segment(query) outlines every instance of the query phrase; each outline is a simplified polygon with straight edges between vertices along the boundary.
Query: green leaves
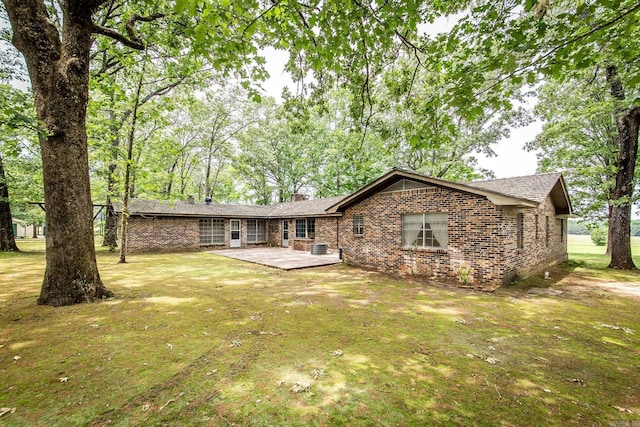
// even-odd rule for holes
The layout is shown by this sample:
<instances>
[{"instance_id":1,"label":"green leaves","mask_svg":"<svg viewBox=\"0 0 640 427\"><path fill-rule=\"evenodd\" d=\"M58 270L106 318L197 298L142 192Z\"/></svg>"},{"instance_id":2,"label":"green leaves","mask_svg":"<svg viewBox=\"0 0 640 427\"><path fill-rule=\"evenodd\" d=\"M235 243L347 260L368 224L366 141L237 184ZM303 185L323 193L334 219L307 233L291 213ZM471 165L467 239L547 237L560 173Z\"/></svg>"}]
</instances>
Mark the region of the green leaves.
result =
<instances>
[{"instance_id":1,"label":"green leaves","mask_svg":"<svg viewBox=\"0 0 640 427\"><path fill-rule=\"evenodd\" d=\"M563 171L568 182L575 210L582 216L593 222L599 222L607 218L609 193L615 184L615 161L618 151L616 140L617 129L613 117L615 108L611 100L602 94L607 93L606 82L601 75L591 82L592 74L585 71L582 78L563 83L551 82L542 87L540 91L540 101L536 109L537 115L546 121L543 132L527 145L529 149L539 150L540 169L542 172Z\"/></svg>"},{"instance_id":2,"label":"green leaves","mask_svg":"<svg viewBox=\"0 0 640 427\"><path fill-rule=\"evenodd\" d=\"M178 13L184 12L187 7L190 3L194 3L190 0L175 0L174 10L177 14Z\"/></svg>"}]
</instances>

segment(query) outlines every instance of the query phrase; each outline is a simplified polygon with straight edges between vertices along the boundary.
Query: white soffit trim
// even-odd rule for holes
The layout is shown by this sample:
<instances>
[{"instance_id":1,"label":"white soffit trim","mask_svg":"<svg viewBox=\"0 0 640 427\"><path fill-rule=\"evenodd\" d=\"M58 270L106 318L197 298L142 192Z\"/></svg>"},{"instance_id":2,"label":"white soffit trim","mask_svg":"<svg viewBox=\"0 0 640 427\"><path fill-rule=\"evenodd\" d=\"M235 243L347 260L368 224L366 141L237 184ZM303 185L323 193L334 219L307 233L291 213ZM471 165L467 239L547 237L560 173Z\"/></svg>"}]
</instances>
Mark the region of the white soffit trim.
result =
<instances>
[{"instance_id":1,"label":"white soffit trim","mask_svg":"<svg viewBox=\"0 0 640 427\"><path fill-rule=\"evenodd\" d=\"M498 206L511 206L534 207L538 207L539 205L538 203L526 201L519 199L518 203L514 205L514 198L495 194L483 194L479 192L475 194L480 194L485 196L490 201L494 204Z\"/></svg>"}]
</instances>

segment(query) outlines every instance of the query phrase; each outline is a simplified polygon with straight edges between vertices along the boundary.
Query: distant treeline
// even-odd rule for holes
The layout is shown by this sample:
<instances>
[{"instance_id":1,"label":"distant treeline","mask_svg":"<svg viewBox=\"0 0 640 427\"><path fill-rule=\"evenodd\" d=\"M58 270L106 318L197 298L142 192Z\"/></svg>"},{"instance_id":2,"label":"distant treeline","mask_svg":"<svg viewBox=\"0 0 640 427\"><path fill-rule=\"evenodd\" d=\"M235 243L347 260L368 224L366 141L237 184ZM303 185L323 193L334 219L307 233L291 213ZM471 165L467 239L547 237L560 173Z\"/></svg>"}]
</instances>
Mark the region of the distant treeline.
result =
<instances>
[{"instance_id":1,"label":"distant treeline","mask_svg":"<svg viewBox=\"0 0 640 427\"><path fill-rule=\"evenodd\" d=\"M591 233L587 223L583 223L576 220L569 220L568 223L567 230L568 234L581 235L590 235ZM640 236L640 220L632 220L631 225L631 236Z\"/></svg>"}]
</instances>

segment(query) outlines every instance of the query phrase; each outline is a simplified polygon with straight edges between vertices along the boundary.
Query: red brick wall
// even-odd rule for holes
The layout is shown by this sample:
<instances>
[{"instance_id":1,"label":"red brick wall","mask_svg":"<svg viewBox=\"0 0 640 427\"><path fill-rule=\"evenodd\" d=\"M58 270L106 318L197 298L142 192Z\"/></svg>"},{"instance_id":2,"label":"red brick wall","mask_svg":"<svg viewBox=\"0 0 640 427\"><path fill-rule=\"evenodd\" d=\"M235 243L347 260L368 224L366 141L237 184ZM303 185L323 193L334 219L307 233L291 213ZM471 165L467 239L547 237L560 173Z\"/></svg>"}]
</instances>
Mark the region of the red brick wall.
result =
<instances>
[{"instance_id":1,"label":"red brick wall","mask_svg":"<svg viewBox=\"0 0 640 427\"><path fill-rule=\"evenodd\" d=\"M322 218L316 218L316 228L315 243L324 243L328 244L328 247L332 249L337 249L337 238L338 236L336 230L339 218L335 217L324 217Z\"/></svg>"},{"instance_id":2,"label":"red brick wall","mask_svg":"<svg viewBox=\"0 0 640 427\"><path fill-rule=\"evenodd\" d=\"M491 288L509 281L514 277L550 261L566 257L566 235L563 244L559 244L559 225L549 201L540 211L539 216L543 222L545 214L550 214L550 246L542 248L538 243L534 248L527 244L527 239L534 225L528 219L534 217L535 209L527 209L525 217L525 248L518 251L516 236L516 213L493 204L484 197L443 188L433 188L376 194L345 211L340 223L340 245L346 262L400 273L421 275L441 280L457 280L457 272L462 264L474 268L471 277L473 285ZM403 249L402 244L402 214L448 212L449 246L445 249ZM364 219L364 235L360 237L353 235L353 215L362 215Z\"/></svg>"},{"instance_id":3,"label":"red brick wall","mask_svg":"<svg viewBox=\"0 0 640 427\"><path fill-rule=\"evenodd\" d=\"M282 244L281 228L281 224L282 220L278 219L273 220L267 220L267 245L274 247L280 247Z\"/></svg>"},{"instance_id":4,"label":"red brick wall","mask_svg":"<svg viewBox=\"0 0 640 427\"><path fill-rule=\"evenodd\" d=\"M563 228L560 224L561 219L556 218L555 210L551 200L548 198L540 208L520 209L504 209L505 225L507 232L505 238L505 262L506 266L505 281L509 281L516 277L524 277L557 262L567 261L567 239L566 220ZM523 248L517 248L517 216L520 212L524 215ZM546 228L546 218L549 219L548 242Z\"/></svg>"},{"instance_id":5,"label":"red brick wall","mask_svg":"<svg viewBox=\"0 0 640 427\"><path fill-rule=\"evenodd\" d=\"M289 247L295 250L310 252L311 245L316 242L315 241L314 239L305 239L295 238L295 236L293 240L289 239Z\"/></svg>"},{"instance_id":6,"label":"red brick wall","mask_svg":"<svg viewBox=\"0 0 640 427\"><path fill-rule=\"evenodd\" d=\"M164 217L146 218L138 216L132 216L129 218L128 229L127 248L129 252L160 251L193 250L199 249L199 227L197 218L178 218Z\"/></svg>"}]
</instances>

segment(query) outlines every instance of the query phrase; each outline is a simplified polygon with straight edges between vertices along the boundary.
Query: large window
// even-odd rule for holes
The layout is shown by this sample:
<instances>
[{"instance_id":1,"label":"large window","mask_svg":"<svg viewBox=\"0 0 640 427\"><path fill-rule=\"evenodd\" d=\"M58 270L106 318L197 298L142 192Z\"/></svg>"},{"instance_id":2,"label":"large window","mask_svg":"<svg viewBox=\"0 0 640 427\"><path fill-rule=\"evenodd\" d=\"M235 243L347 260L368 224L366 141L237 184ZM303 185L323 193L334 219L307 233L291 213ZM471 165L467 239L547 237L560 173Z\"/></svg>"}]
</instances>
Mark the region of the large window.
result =
<instances>
[{"instance_id":1,"label":"large window","mask_svg":"<svg viewBox=\"0 0 640 427\"><path fill-rule=\"evenodd\" d=\"M403 215L402 243L404 248L446 248L448 245L448 226L447 228L448 217L447 213L424 213L422 214L411 214Z\"/></svg>"},{"instance_id":2,"label":"large window","mask_svg":"<svg viewBox=\"0 0 640 427\"><path fill-rule=\"evenodd\" d=\"M315 218L309 218L307 219L296 219L296 238L307 238L311 239L315 238Z\"/></svg>"},{"instance_id":3,"label":"large window","mask_svg":"<svg viewBox=\"0 0 640 427\"><path fill-rule=\"evenodd\" d=\"M266 220L248 219L247 222L247 242L252 243L261 243L266 241Z\"/></svg>"},{"instance_id":4,"label":"large window","mask_svg":"<svg viewBox=\"0 0 640 427\"><path fill-rule=\"evenodd\" d=\"M204 246L209 245L224 244L225 240L225 236L224 219L212 219L208 218L199 220L199 231L200 245Z\"/></svg>"},{"instance_id":5,"label":"large window","mask_svg":"<svg viewBox=\"0 0 640 427\"><path fill-rule=\"evenodd\" d=\"M358 236L362 236L364 233L364 222L363 215L354 215L353 218L353 231L354 235Z\"/></svg>"}]
</instances>

